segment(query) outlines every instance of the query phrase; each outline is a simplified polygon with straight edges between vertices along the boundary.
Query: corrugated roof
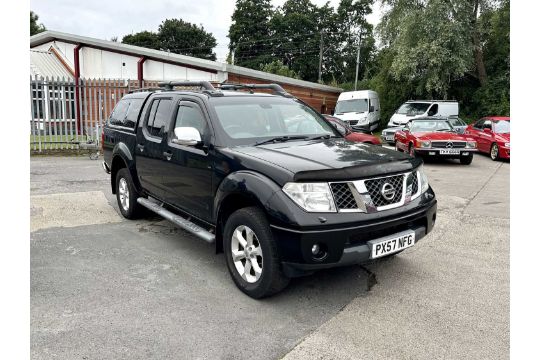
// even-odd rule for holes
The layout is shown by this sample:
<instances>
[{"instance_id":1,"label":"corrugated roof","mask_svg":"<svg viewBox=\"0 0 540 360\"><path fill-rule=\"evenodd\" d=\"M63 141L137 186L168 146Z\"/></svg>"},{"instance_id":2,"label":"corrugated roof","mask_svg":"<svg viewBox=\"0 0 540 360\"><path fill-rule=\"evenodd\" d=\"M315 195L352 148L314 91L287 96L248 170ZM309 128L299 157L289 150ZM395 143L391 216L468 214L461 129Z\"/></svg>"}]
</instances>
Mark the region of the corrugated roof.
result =
<instances>
[{"instance_id":1,"label":"corrugated roof","mask_svg":"<svg viewBox=\"0 0 540 360\"><path fill-rule=\"evenodd\" d=\"M56 55L48 51L34 50L30 49L30 73L32 76L53 77L57 78L57 77L70 79L74 77L72 75L57 57Z\"/></svg>"},{"instance_id":2,"label":"corrugated roof","mask_svg":"<svg viewBox=\"0 0 540 360\"><path fill-rule=\"evenodd\" d=\"M227 72L265 80L315 89L339 93L344 90L339 88L273 74L228 64L163 51L151 49L115 42L48 30L30 37L30 48L52 41L57 40L75 44L81 44L96 48L107 49L113 51L137 55L157 60L162 60L175 63L189 65L215 71Z\"/></svg>"}]
</instances>

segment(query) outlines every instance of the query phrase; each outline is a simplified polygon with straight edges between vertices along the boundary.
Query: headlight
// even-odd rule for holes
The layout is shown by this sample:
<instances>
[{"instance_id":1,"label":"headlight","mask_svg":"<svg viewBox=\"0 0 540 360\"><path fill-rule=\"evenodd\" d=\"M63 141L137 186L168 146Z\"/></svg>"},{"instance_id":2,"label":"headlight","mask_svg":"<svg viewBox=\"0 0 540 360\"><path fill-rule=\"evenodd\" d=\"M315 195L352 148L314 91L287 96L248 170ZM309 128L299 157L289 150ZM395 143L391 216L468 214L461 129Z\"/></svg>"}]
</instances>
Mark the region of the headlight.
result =
<instances>
[{"instance_id":1,"label":"headlight","mask_svg":"<svg viewBox=\"0 0 540 360\"><path fill-rule=\"evenodd\" d=\"M361 118L360 120L359 118L359 123L365 123L367 120L367 118Z\"/></svg>"},{"instance_id":2,"label":"headlight","mask_svg":"<svg viewBox=\"0 0 540 360\"><path fill-rule=\"evenodd\" d=\"M286 183L282 190L297 204L306 211L313 212L335 212L336 210L332 195L328 183Z\"/></svg>"},{"instance_id":3,"label":"headlight","mask_svg":"<svg viewBox=\"0 0 540 360\"><path fill-rule=\"evenodd\" d=\"M474 141L467 141L466 146L468 148L476 148L477 146L476 142Z\"/></svg>"},{"instance_id":4,"label":"headlight","mask_svg":"<svg viewBox=\"0 0 540 360\"><path fill-rule=\"evenodd\" d=\"M428 190L429 186L427 175L425 173L423 167L423 165L421 165L418 169L419 178L420 182L421 193L423 193Z\"/></svg>"},{"instance_id":5,"label":"headlight","mask_svg":"<svg viewBox=\"0 0 540 360\"><path fill-rule=\"evenodd\" d=\"M510 142L503 144L506 146L504 147L510 148Z\"/></svg>"},{"instance_id":6,"label":"headlight","mask_svg":"<svg viewBox=\"0 0 540 360\"><path fill-rule=\"evenodd\" d=\"M431 141L427 140L425 141L419 141L417 144L419 145L416 147L426 148L430 148L431 146Z\"/></svg>"}]
</instances>

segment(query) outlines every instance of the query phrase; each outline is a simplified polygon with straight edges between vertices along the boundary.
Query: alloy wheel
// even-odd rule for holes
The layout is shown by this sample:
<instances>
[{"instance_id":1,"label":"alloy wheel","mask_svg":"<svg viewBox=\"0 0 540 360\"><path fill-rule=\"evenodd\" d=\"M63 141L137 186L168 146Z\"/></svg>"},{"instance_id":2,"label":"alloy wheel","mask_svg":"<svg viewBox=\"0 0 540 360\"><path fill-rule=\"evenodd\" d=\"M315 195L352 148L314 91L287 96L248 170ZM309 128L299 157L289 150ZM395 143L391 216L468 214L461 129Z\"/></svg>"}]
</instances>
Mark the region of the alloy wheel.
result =
<instances>
[{"instance_id":1,"label":"alloy wheel","mask_svg":"<svg viewBox=\"0 0 540 360\"><path fill-rule=\"evenodd\" d=\"M125 178L121 178L119 181L119 185L118 189L120 202L120 204L125 212L129 210L129 196L130 196L129 192L129 188L127 182Z\"/></svg>"},{"instance_id":2,"label":"alloy wheel","mask_svg":"<svg viewBox=\"0 0 540 360\"><path fill-rule=\"evenodd\" d=\"M253 283L257 282L262 274L263 268L263 260L261 247L255 232L247 226L242 225L239 226L233 231L231 244L231 255L236 269L242 278L249 283Z\"/></svg>"},{"instance_id":3,"label":"alloy wheel","mask_svg":"<svg viewBox=\"0 0 540 360\"><path fill-rule=\"evenodd\" d=\"M497 144L494 144L491 148L491 154L490 152L492 160L496 160L498 156L498 152L499 152Z\"/></svg>"}]
</instances>

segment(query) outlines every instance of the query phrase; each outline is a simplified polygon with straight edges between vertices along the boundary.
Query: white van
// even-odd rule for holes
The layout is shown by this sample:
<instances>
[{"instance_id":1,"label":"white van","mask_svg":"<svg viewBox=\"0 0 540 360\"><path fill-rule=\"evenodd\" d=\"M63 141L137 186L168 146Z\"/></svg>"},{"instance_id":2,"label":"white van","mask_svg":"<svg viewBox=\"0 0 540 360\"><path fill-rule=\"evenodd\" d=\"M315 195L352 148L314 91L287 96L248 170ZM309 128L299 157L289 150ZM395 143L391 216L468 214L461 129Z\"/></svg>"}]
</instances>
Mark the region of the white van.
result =
<instances>
[{"instance_id":1,"label":"white van","mask_svg":"<svg viewBox=\"0 0 540 360\"><path fill-rule=\"evenodd\" d=\"M374 91L370 90L364 90L360 91L354 91L344 92L340 94L334 112L334 116L346 122L355 130L363 130L372 131L378 128L380 120L380 106L378 94Z\"/></svg>"},{"instance_id":2,"label":"white van","mask_svg":"<svg viewBox=\"0 0 540 360\"><path fill-rule=\"evenodd\" d=\"M459 113L459 105L457 101L435 100L411 100L404 103L391 117L388 124L389 127L396 126L400 126L405 124L410 120L416 118L428 116L433 116L448 117L452 116L457 117Z\"/></svg>"}]
</instances>

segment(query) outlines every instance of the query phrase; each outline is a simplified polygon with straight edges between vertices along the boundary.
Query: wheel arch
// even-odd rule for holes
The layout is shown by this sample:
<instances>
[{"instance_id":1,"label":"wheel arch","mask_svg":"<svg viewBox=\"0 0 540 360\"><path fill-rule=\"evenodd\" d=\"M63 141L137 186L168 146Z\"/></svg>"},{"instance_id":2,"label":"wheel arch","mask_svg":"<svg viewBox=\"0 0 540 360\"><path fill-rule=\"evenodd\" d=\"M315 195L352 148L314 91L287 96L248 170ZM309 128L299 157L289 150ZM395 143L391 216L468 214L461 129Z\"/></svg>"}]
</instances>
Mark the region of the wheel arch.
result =
<instances>
[{"instance_id":1,"label":"wheel arch","mask_svg":"<svg viewBox=\"0 0 540 360\"><path fill-rule=\"evenodd\" d=\"M127 168L129 171L133 181L138 190L141 190L140 184L136 175L136 171L133 158L126 144L122 143L118 143L114 148L112 152L111 171L111 189L113 194L116 194L116 175L121 168Z\"/></svg>"},{"instance_id":2,"label":"wheel arch","mask_svg":"<svg viewBox=\"0 0 540 360\"><path fill-rule=\"evenodd\" d=\"M239 171L228 176L223 180L217 190L214 202L214 209L213 216L216 226L216 252L223 252L223 232L227 218L235 211L250 206L257 206L268 216L267 202L280 187L269 178L259 173L251 171Z\"/></svg>"}]
</instances>

